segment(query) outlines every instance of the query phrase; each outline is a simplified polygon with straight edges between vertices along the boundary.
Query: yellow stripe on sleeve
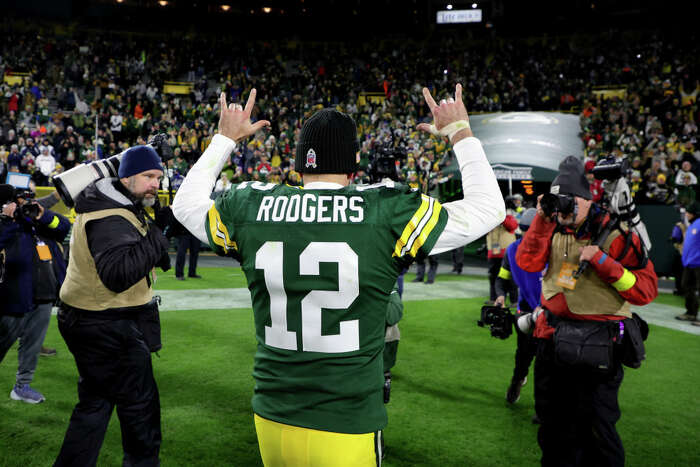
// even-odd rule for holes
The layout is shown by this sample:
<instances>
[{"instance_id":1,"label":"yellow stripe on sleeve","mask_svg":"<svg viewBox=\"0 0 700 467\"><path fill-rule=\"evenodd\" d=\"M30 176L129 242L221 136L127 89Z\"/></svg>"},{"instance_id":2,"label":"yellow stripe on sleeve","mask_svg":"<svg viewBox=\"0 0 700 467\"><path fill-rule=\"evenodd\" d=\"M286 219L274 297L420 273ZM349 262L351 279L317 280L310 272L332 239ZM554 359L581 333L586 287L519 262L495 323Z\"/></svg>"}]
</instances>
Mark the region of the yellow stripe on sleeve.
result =
<instances>
[{"instance_id":1,"label":"yellow stripe on sleeve","mask_svg":"<svg viewBox=\"0 0 700 467\"><path fill-rule=\"evenodd\" d=\"M628 290L634 286L636 282L636 276L632 273L626 269L624 269L623 275L615 282L611 284L618 292L623 292Z\"/></svg>"},{"instance_id":2,"label":"yellow stripe on sleeve","mask_svg":"<svg viewBox=\"0 0 700 467\"><path fill-rule=\"evenodd\" d=\"M405 227L400 238L397 241L395 245L394 256L400 257L402 249L405 247L411 235L415 230L428 209L430 203L428 197L424 195L421 195L422 200L420 206Z\"/></svg>"},{"instance_id":3,"label":"yellow stripe on sleeve","mask_svg":"<svg viewBox=\"0 0 700 467\"><path fill-rule=\"evenodd\" d=\"M512 273L508 270L503 267L501 267L498 274L498 277L505 280L510 280L512 277Z\"/></svg>"},{"instance_id":4,"label":"yellow stripe on sleeve","mask_svg":"<svg viewBox=\"0 0 700 467\"><path fill-rule=\"evenodd\" d=\"M220 215L216 209L215 205L213 205L208 212L209 230L211 235L212 241L226 252L231 249L238 250L236 243L230 239L227 228L221 220Z\"/></svg>"},{"instance_id":5,"label":"yellow stripe on sleeve","mask_svg":"<svg viewBox=\"0 0 700 467\"><path fill-rule=\"evenodd\" d=\"M415 241L411 249L410 254L415 257L417 255L418 251L423 245L437 223L439 219L439 215L442 208L441 204L436 200L434 202L432 215L430 219L424 227L418 237Z\"/></svg>"},{"instance_id":6,"label":"yellow stripe on sleeve","mask_svg":"<svg viewBox=\"0 0 700 467\"><path fill-rule=\"evenodd\" d=\"M59 226L60 221L58 217L59 216L54 216L52 220L48 225L49 228L54 229Z\"/></svg>"}]
</instances>

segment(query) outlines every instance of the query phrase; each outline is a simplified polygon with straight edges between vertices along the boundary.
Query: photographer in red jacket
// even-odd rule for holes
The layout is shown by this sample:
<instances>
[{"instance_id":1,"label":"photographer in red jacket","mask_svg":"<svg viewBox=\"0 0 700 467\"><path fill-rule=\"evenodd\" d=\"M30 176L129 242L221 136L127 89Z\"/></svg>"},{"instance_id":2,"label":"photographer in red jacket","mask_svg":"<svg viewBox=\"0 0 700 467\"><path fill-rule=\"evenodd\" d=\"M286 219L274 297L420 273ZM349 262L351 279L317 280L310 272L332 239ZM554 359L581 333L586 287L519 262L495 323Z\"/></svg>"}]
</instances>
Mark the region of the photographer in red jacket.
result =
<instances>
[{"instance_id":1,"label":"photographer in red jacket","mask_svg":"<svg viewBox=\"0 0 700 467\"><path fill-rule=\"evenodd\" d=\"M623 225L605 230L615 220L603 209L592 201L582 162L570 155L560 163L558 175L552 183L551 193L538 198L538 213L524 237L516 255L517 265L529 272L541 271L548 265L547 271L543 278L541 304L545 311L534 317L534 336L539 339L535 368L535 390L536 412L542 421L538 434L543 466L624 466L624 449L615 425L620 416L618 393L623 377L622 363L637 368L643 358L643 344L634 363L629 363L625 345L632 341L626 334L640 335L640 328L646 323L631 314L630 305L646 305L657 296L657 277L637 235ZM577 269L582 261L589 261L589 267L577 278Z\"/></svg>"}]
</instances>

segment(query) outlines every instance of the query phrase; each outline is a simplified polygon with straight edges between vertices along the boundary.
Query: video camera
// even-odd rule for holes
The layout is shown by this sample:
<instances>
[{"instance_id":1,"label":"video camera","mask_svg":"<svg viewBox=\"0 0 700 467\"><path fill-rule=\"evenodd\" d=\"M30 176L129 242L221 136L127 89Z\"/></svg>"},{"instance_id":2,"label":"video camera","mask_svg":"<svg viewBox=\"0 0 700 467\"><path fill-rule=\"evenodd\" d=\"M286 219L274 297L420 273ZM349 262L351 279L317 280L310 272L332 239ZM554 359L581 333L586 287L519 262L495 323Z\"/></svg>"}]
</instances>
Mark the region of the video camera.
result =
<instances>
[{"instance_id":1,"label":"video camera","mask_svg":"<svg viewBox=\"0 0 700 467\"><path fill-rule=\"evenodd\" d=\"M399 181L399 173L397 165L398 160L406 159L407 153L405 149L400 147L396 148L390 144L386 144L377 148L370 154L369 163L369 168L368 173L370 177L371 183L377 183L386 178L396 181Z\"/></svg>"},{"instance_id":2,"label":"video camera","mask_svg":"<svg viewBox=\"0 0 700 467\"><path fill-rule=\"evenodd\" d=\"M481 308L481 319L476 322L479 327L484 327L488 326L492 337L503 339L509 338L513 331L514 317L509 308L503 308L499 306L492 306L488 305Z\"/></svg>"},{"instance_id":3,"label":"video camera","mask_svg":"<svg viewBox=\"0 0 700 467\"><path fill-rule=\"evenodd\" d=\"M621 221L626 221L631 229L640 237L646 251L650 250L652 245L645 226L641 220L625 177L630 173L630 165L628 159L624 158L618 161L614 156L610 155L600 160L592 170L596 179L603 181L604 195L602 204L609 212L618 216Z\"/></svg>"},{"instance_id":4,"label":"video camera","mask_svg":"<svg viewBox=\"0 0 700 467\"><path fill-rule=\"evenodd\" d=\"M0 206L10 202L14 202L17 204L17 208L14 213L14 219L18 220L26 218L34 220L39 214L41 212L38 203L34 199L35 196L33 192L25 188L18 188L8 184L0 185ZM19 199L25 200L20 205Z\"/></svg>"},{"instance_id":5,"label":"video camera","mask_svg":"<svg viewBox=\"0 0 700 467\"><path fill-rule=\"evenodd\" d=\"M67 171L52 177L55 187L61 198L68 207L73 207L75 203L75 199L79 193L83 191L89 184L100 179L110 177L116 178L118 175L119 165L125 151L121 153L110 157L106 159L102 159L86 164L81 164ZM174 157L173 152L167 141L168 137L167 134L162 133L152 137L147 144L153 147L164 162L166 162Z\"/></svg>"},{"instance_id":6,"label":"video camera","mask_svg":"<svg viewBox=\"0 0 700 467\"><path fill-rule=\"evenodd\" d=\"M613 156L608 156L598 161L591 171L597 180L615 181L627 175L630 169L629 159L625 158L619 161Z\"/></svg>"}]
</instances>

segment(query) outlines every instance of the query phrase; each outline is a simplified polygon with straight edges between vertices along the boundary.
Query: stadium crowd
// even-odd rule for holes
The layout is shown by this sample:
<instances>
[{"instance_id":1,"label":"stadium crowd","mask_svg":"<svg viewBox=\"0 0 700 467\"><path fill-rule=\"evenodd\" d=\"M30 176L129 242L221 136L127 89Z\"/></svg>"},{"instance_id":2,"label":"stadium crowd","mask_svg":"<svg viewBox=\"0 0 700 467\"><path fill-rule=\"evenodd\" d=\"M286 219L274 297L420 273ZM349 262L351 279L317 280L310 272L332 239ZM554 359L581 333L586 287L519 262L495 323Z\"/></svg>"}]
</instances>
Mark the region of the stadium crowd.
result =
<instances>
[{"instance_id":1,"label":"stadium crowd","mask_svg":"<svg viewBox=\"0 0 700 467\"><path fill-rule=\"evenodd\" d=\"M464 82L465 98L472 112L551 110L579 112L588 170L604 155L627 156L631 162L630 184L639 203L688 204L696 198L700 155L697 145L698 91L694 41L681 41L652 35L642 42L617 36L474 41L466 48L455 35L436 43L385 42L361 43L242 42L220 38L161 38L75 33L67 37L33 31L14 34L12 41L3 41L0 57L0 75L10 77L16 72L29 72L18 84L0 83L0 172L11 170L32 174L38 186L51 184L50 176L81 162L112 155L159 132L167 132L176 157L168 164L175 189L210 141L217 121L216 98L221 89L235 102L255 86L258 90L259 117L272 121L271 130L257 135L233 154L223 187L244 180L299 183L300 177L293 169L294 145L303 119L319 108L335 106L355 117L361 137L361 167L365 169L371 156L381 151L401 154L400 173L413 186L440 179L447 149L446 143L420 133L414 127L429 117L418 101L420 83L427 82L432 89L450 89L456 81ZM193 82L189 96L163 93L165 80ZM595 91L597 86L624 87L625 91L611 97ZM364 92L376 92L380 99L361 98Z\"/></svg>"}]
</instances>

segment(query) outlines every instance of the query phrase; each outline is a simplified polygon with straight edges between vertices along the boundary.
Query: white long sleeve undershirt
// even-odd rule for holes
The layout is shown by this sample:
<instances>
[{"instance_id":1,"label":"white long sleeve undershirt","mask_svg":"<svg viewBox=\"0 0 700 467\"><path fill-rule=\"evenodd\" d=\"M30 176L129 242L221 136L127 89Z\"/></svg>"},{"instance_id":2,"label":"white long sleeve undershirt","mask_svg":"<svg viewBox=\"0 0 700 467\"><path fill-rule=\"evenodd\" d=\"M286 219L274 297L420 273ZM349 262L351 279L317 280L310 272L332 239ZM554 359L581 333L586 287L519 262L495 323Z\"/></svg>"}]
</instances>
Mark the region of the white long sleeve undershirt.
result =
<instances>
[{"instance_id":1,"label":"white long sleeve undershirt","mask_svg":"<svg viewBox=\"0 0 700 467\"><path fill-rule=\"evenodd\" d=\"M442 204L449 216L445 228L430 253L435 254L462 246L484 235L502 222L505 217L505 205L494 174L487 160L480 142L477 138L471 137L457 142L453 148L456 155L462 177L464 199ZM190 170L177 192L172 207L174 215L182 225L203 242L208 243L205 227L205 221L208 211L214 202L209 198L217 179L227 159L236 146L234 141L222 135L216 134L205 152ZM306 188L317 188L336 189L342 186L332 183L309 184Z\"/></svg>"}]
</instances>

